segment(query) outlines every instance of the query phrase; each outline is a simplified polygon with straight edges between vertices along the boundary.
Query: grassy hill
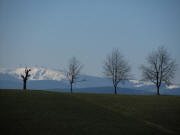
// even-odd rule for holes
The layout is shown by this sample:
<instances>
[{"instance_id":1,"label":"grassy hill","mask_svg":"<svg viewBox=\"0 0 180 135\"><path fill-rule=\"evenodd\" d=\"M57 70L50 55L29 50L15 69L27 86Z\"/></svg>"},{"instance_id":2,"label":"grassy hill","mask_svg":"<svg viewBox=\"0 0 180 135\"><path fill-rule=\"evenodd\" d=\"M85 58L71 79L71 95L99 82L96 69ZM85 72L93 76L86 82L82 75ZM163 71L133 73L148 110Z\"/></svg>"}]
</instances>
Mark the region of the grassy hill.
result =
<instances>
[{"instance_id":1,"label":"grassy hill","mask_svg":"<svg viewBox=\"0 0 180 135\"><path fill-rule=\"evenodd\" d=\"M122 135L130 134L147 135L153 134L157 135L176 134L180 134L180 96L168 96L136 95L120 95L86 94L78 93L74 94L53 92L41 91L29 91L25 92L21 90L0 90L0 134L5 135L9 134L14 135L59 135L63 134L68 135L115 135L113 134Z\"/></svg>"}]
</instances>

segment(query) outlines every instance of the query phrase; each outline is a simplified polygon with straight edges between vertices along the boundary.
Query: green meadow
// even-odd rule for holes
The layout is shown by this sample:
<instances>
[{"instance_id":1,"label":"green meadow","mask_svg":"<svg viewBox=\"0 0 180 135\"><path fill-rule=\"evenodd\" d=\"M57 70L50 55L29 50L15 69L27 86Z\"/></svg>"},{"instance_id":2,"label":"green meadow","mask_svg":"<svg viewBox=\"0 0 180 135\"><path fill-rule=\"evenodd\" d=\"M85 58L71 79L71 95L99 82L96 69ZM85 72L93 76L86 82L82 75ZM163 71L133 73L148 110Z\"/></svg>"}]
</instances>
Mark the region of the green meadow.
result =
<instances>
[{"instance_id":1,"label":"green meadow","mask_svg":"<svg viewBox=\"0 0 180 135\"><path fill-rule=\"evenodd\" d=\"M180 134L180 96L168 96L162 95L158 96L152 95L121 95L99 94L95 94L73 93L72 95L68 93L53 92L33 90L34 91L28 90L26 92L22 90L0 90L0 134L3 135L136 135L157 135L176 134Z\"/></svg>"}]
</instances>

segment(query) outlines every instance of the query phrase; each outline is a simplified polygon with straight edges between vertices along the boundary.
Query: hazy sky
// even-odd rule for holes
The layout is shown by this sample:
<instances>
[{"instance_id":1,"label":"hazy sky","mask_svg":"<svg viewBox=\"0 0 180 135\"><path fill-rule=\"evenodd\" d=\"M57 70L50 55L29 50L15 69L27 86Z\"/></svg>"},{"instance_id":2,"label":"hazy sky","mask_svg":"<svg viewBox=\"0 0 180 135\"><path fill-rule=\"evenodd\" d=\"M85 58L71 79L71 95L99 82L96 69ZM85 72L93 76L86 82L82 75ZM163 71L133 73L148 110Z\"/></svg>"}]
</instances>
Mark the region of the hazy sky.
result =
<instances>
[{"instance_id":1,"label":"hazy sky","mask_svg":"<svg viewBox=\"0 0 180 135\"><path fill-rule=\"evenodd\" d=\"M103 62L107 54L111 52L113 48L118 48L132 67L132 72L136 79L141 79L141 73L139 69L141 64L145 63L145 59L149 53L161 45L163 45L167 48L179 65L179 68L177 72L175 82L180 84L180 4L180 0L104 0L100 1L96 0L75 0L70 1L66 0L62 1L46 0L0 0L0 67L11 68L17 67L20 65L35 66L35 65L53 68L65 69L67 62L72 56L76 56L84 65L83 73L88 74L101 76L103 71L102 68Z\"/></svg>"}]
</instances>

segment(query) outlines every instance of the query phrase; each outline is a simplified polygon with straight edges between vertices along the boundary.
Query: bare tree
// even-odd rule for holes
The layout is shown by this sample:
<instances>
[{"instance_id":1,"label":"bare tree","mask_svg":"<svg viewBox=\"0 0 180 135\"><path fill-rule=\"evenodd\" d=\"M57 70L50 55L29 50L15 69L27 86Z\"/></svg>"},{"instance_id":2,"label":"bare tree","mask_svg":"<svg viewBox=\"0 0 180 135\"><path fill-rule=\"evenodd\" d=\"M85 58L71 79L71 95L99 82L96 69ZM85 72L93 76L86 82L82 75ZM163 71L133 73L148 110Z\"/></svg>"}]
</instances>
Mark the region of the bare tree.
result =
<instances>
[{"instance_id":1,"label":"bare tree","mask_svg":"<svg viewBox=\"0 0 180 135\"><path fill-rule=\"evenodd\" d=\"M69 62L68 67L68 71L66 72L66 76L69 81L70 85L70 91L72 94L72 90L73 82L74 84L77 80L80 74L81 68L82 70L82 66L81 63L75 58L77 57L72 57Z\"/></svg>"},{"instance_id":2,"label":"bare tree","mask_svg":"<svg viewBox=\"0 0 180 135\"><path fill-rule=\"evenodd\" d=\"M28 69L26 66L25 71L25 75L21 75L21 76L23 80L23 89L26 90L26 83L28 79L28 77L30 77L29 71L30 73L31 69Z\"/></svg>"},{"instance_id":3,"label":"bare tree","mask_svg":"<svg viewBox=\"0 0 180 135\"><path fill-rule=\"evenodd\" d=\"M112 79L113 84L114 88L114 94L117 94L117 87L119 83L119 82L123 82L123 81L128 79L130 76L130 67L126 61L125 61L123 57L120 53L118 49L114 49L111 54L112 55L108 55L105 61L104 66L104 73L108 78Z\"/></svg>"},{"instance_id":4,"label":"bare tree","mask_svg":"<svg viewBox=\"0 0 180 135\"><path fill-rule=\"evenodd\" d=\"M147 57L147 61L149 65L147 66L142 65L141 67L142 71L142 75L144 80L148 80L152 82L156 86L157 90L157 95L161 94L159 92L159 91L161 84L164 83L167 85L170 85L171 83L171 81L174 77L177 66L175 60L171 59L170 55L169 54L166 49L162 46L157 49L158 50L153 52Z\"/></svg>"}]
</instances>

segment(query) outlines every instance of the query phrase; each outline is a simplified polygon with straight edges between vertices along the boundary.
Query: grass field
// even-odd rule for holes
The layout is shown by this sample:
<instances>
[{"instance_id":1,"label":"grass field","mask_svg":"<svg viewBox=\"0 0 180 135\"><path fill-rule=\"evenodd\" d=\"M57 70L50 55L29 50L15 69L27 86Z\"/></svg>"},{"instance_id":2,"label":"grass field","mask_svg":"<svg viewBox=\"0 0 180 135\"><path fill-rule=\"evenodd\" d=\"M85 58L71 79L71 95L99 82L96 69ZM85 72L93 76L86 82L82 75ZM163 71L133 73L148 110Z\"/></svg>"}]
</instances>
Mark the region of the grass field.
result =
<instances>
[{"instance_id":1,"label":"grass field","mask_svg":"<svg viewBox=\"0 0 180 135\"><path fill-rule=\"evenodd\" d=\"M180 134L180 96L172 96L132 95L123 95L83 94L78 93L74 94L53 92L41 91L32 91L28 90L26 93L21 90L0 90L0 134L3 135L60 135L111 135L115 134L120 135L152 135Z\"/></svg>"}]
</instances>

